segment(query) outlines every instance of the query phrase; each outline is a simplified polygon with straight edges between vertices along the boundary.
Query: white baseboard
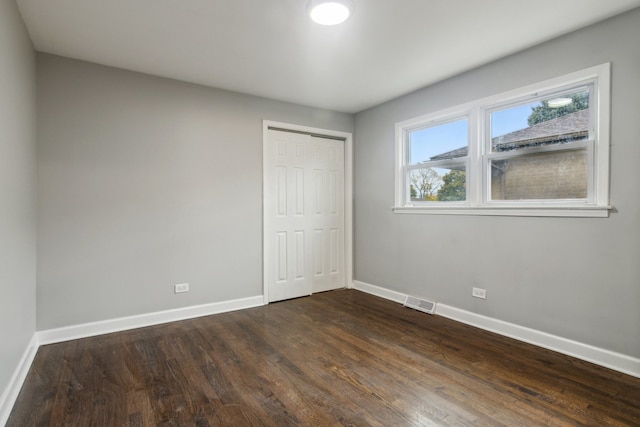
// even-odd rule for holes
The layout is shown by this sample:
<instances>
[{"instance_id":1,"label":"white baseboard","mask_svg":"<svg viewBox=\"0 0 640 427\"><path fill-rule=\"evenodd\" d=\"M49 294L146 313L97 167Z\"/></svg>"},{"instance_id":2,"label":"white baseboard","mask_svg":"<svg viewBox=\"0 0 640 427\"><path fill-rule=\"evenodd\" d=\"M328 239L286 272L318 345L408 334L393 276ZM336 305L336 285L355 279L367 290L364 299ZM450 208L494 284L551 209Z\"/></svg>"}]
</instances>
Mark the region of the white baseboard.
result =
<instances>
[{"instance_id":1,"label":"white baseboard","mask_svg":"<svg viewBox=\"0 0 640 427\"><path fill-rule=\"evenodd\" d=\"M42 345L54 343L132 329L204 316L260 306L264 305L263 295L252 297L169 310L102 321L40 331L38 333L38 343Z\"/></svg>"},{"instance_id":2,"label":"white baseboard","mask_svg":"<svg viewBox=\"0 0 640 427\"><path fill-rule=\"evenodd\" d=\"M394 291L374 285L354 280L353 283L353 288L376 296L396 302L400 303L404 303L407 295Z\"/></svg>"},{"instance_id":3,"label":"white baseboard","mask_svg":"<svg viewBox=\"0 0 640 427\"><path fill-rule=\"evenodd\" d=\"M18 365L7 386L0 396L0 426L4 426L8 419L26 377L34 359L38 349L37 333L34 333L18 364Z\"/></svg>"},{"instance_id":4,"label":"white baseboard","mask_svg":"<svg viewBox=\"0 0 640 427\"><path fill-rule=\"evenodd\" d=\"M583 360L621 372L632 376L640 378L640 359L626 355L532 329L443 304L437 302L436 309L436 314L450 319L496 333ZM403 303L407 295L377 286L354 280L354 288L358 290L396 302Z\"/></svg>"}]
</instances>

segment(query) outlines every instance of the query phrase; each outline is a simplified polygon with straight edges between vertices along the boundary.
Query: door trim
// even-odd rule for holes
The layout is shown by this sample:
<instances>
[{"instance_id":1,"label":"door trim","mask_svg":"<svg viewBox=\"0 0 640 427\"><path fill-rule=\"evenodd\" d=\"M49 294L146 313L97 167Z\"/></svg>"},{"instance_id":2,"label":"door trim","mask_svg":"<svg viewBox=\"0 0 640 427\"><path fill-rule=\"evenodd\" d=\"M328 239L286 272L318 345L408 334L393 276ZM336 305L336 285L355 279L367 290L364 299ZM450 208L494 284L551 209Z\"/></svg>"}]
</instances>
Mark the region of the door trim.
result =
<instances>
[{"instance_id":1,"label":"door trim","mask_svg":"<svg viewBox=\"0 0 640 427\"><path fill-rule=\"evenodd\" d=\"M266 151L267 145L268 131L273 128L278 130L305 133L315 136L344 139L344 186L344 207L345 229L344 245L345 285L348 289L353 287L353 133L338 131L305 126L273 121L263 119L263 201L262 224L263 234L262 238L263 286L263 299L265 305L269 303L267 280L269 267L265 261L267 236L265 227L266 215L264 209L266 192L265 187L267 169L266 165L267 155Z\"/></svg>"}]
</instances>

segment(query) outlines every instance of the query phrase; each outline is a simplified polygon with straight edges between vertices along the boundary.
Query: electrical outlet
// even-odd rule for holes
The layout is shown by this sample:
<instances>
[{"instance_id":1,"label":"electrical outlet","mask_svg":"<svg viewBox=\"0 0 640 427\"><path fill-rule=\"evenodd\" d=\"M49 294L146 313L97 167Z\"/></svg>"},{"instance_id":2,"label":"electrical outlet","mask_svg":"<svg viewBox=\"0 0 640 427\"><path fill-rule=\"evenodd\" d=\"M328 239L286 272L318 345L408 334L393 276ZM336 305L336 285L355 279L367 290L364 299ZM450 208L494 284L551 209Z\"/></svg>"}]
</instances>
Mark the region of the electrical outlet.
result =
<instances>
[{"instance_id":1,"label":"electrical outlet","mask_svg":"<svg viewBox=\"0 0 640 427\"><path fill-rule=\"evenodd\" d=\"M486 291L485 289L477 288L473 287L475 288L472 288L472 296L477 298L486 299Z\"/></svg>"},{"instance_id":2,"label":"electrical outlet","mask_svg":"<svg viewBox=\"0 0 640 427\"><path fill-rule=\"evenodd\" d=\"M183 283L185 284L178 284L174 285L174 291L176 294L181 293L189 292L189 284L187 283Z\"/></svg>"}]
</instances>

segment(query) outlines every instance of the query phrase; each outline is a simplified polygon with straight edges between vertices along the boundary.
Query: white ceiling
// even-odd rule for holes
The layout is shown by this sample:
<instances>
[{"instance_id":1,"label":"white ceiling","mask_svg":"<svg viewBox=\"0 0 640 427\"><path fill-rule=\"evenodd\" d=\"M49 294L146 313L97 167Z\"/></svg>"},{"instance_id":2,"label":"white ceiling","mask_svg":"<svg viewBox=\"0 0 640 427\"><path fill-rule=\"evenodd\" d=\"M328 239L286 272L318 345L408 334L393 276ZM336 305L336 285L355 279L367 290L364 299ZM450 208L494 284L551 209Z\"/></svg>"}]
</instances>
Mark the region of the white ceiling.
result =
<instances>
[{"instance_id":1,"label":"white ceiling","mask_svg":"<svg viewBox=\"0 0 640 427\"><path fill-rule=\"evenodd\" d=\"M640 0L356 0L354 14L345 24L327 28L313 23L306 16L306 0L17 0L35 47L39 51L214 87L312 106L353 113L539 43L639 6Z\"/></svg>"}]
</instances>

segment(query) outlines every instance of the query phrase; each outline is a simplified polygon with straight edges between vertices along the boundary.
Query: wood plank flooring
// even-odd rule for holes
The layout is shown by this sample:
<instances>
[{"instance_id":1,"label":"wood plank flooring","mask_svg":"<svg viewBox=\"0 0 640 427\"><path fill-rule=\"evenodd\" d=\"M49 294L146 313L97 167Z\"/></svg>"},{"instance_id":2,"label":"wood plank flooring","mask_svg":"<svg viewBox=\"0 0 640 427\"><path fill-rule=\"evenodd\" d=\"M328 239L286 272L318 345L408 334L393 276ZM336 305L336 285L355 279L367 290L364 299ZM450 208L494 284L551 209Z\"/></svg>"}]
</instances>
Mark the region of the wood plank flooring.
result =
<instances>
[{"instance_id":1,"label":"wood plank flooring","mask_svg":"<svg viewBox=\"0 0 640 427\"><path fill-rule=\"evenodd\" d=\"M442 318L421 313L355 290L339 290L246 310L44 346L39 350L7 425L12 426L321 426L351 425L356 426L625 426L640 425L640 379L629 376Z\"/></svg>"}]
</instances>

